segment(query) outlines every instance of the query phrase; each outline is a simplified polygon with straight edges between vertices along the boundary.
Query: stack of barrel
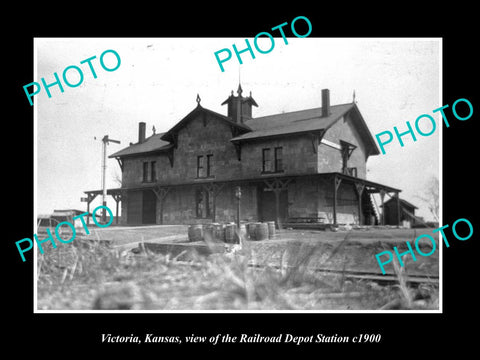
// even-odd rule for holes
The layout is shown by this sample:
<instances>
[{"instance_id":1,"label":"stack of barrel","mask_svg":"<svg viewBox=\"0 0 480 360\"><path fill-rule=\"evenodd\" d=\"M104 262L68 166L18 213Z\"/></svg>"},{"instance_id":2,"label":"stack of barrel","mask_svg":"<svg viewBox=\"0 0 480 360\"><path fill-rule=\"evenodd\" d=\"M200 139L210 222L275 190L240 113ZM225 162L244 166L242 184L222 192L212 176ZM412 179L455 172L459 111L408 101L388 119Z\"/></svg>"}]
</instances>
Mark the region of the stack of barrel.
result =
<instances>
[{"instance_id":1,"label":"stack of barrel","mask_svg":"<svg viewBox=\"0 0 480 360\"><path fill-rule=\"evenodd\" d=\"M275 221L269 221L267 222L259 222L247 223L247 230L248 238L253 241L258 241L270 239L274 239L276 235L275 230Z\"/></svg>"},{"instance_id":2,"label":"stack of barrel","mask_svg":"<svg viewBox=\"0 0 480 360\"><path fill-rule=\"evenodd\" d=\"M201 241L209 241L231 243L238 243L237 226L234 222L224 223L198 224L190 225L188 229L188 237L190 242ZM240 223L240 236L244 239L248 239L254 241L258 241L270 239L274 239L276 236L274 221L270 221L266 222L256 222Z\"/></svg>"}]
</instances>

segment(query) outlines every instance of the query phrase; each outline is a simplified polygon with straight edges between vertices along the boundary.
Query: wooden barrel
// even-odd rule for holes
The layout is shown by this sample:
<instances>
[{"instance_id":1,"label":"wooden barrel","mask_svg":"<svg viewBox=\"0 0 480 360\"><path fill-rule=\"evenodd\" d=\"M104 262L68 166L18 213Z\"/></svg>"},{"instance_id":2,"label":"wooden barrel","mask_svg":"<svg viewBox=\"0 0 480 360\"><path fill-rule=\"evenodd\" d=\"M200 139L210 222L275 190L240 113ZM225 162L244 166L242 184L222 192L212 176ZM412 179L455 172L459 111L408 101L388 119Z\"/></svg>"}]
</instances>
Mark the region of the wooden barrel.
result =
<instances>
[{"instance_id":1,"label":"wooden barrel","mask_svg":"<svg viewBox=\"0 0 480 360\"><path fill-rule=\"evenodd\" d=\"M214 224L207 224L203 226L203 239L206 241L215 241L215 229Z\"/></svg>"},{"instance_id":2,"label":"wooden barrel","mask_svg":"<svg viewBox=\"0 0 480 360\"><path fill-rule=\"evenodd\" d=\"M191 242L198 241L202 241L203 239L203 226L200 224L193 224L195 225L190 225L188 229L188 233L189 241Z\"/></svg>"},{"instance_id":3,"label":"wooden barrel","mask_svg":"<svg viewBox=\"0 0 480 360\"><path fill-rule=\"evenodd\" d=\"M214 239L220 241L225 242L225 232L224 225L219 223L215 223L213 224L214 230Z\"/></svg>"},{"instance_id":4,"label":"wooden barrel","mask_svg":"<svg viewBox=\"0 0 480 360\"><path fill-rule=\"evenodd\" d=\"M270 239L274 239L276 237L275 226L275 221L269 221L267 222L268 230L268 238Z\"/></svg>"},{"instance_id":5,"label":"wooden barrel","mask_svg":"<svg viewBox=\"0 0 480 360\"><path fill-rule=\"evenodd\" d=\"M225 242L228 243L233 243L235 242L236 232L236 224L234 223L230 223L225 225Z\"/></svg>"},{"instance_id":6,"label":"wooden barrel","mask_svg":"<svg viewBox=\"0 0 480 360\"><path fill-rule=\"evenodd\" d=\"M250 239L251 240L256 240L256 229L258 222L254 222L252 223L248 223L247 226L247 232Z\"/></svg>"},{"instance_id":7,"label":"wooden barrel","mask_svg":"<svg viewBox=\"0 0 480 360\"><path fill-rule=\"evenodd\" d=\"M264 240L268 239L268 224L264 222L262 223L257 223L255 234L256 240L261 241L259 240Z\"/></svg>"}]
</instances>

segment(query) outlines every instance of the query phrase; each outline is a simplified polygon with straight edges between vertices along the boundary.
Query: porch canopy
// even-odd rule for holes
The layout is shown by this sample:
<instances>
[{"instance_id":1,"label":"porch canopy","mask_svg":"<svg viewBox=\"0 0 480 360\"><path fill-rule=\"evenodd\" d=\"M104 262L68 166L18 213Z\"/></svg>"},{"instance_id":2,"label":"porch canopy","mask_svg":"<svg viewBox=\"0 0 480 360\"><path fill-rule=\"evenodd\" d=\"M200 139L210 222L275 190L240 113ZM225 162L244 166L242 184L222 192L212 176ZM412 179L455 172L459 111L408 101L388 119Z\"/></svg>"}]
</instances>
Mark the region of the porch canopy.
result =
<instances>
[{"instance_id":1,"label":"porch canopy","mask_svg":"<svg viewBox=\"0 0 480 360\"><path fill-rule=\"evenodd\" d=\"M111 195L116 202L116 224L118 224L118 209L119 203L122 199L122 194L124 189L118 188L114 188L116 189L107 189L106 193L108 194L106 195ZM89 191L84 191L85 194L87 194L87 212L90 213L90 203L97 197L95 196L101 195L103 194L103 190L93 190ZM89 223L89 217L87 217L87 226Z\"/></svg>"},{"instance_id":2,"label":"porch canopy","mask_svg":"<svg viewBox=\"0 0 480 360\"><path fill-rule=\"evenodd\" d=\"M247 184L263 184L275 194L275 210L277 227L281 228L280 213L280 192L287 189L288 185L298 179L323 179L331 182L333 193L333 224L337 225L337 192L339 187L342 182L354 185L358 198L358 204L361 224L363 222L362 213L362 195L364 191L371 194L376 193L380 194L382 209L383 209L384 199L385 193L396 199L398 210L400 207L400 201L399 194L401 190L396 188L353 176L337 172L330 173L306 174L294 175L270 174L259 177L253 178L229 180L201 179L197 179L189 182L178 182L174 184L163 184L159 182L151 183L140 186L111 189L107 189L107 195L111 195L116 200L116 214L118 223L118 204L128 191L137 190L149 190L153 191L159 201L160 220L163 224L163 206L165 199L170 191L175 188L182 187L198 186L212 192L213 196L213 208L212 221L215 221L215 198L225 185L240 186ZM97 195L102 194L102 190L84 191L88 195L87 210L89 212L89 205ZM384 217L382 213L381 220L381 224L384 225Z\"/></svg>"}]
</instances>

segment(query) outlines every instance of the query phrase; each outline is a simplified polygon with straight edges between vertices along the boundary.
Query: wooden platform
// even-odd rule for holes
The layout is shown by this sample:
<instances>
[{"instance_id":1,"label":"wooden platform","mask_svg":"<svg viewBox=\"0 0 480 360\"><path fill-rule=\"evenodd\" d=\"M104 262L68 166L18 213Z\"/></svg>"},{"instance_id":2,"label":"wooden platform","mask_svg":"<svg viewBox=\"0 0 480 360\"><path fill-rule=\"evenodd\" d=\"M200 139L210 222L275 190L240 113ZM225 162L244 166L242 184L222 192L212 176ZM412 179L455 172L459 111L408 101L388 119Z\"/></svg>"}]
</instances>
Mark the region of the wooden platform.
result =
<instances>
[{"instance_id":1,"label":"wooden platform","mask_svg":"<svg viewBox=\"0 0 480 360\"><path fill-rule=\"evenodd\" d=\"M283 228L300 229L325 230L329 230L333 227L332 226L331 224L319 223L299 222L289 222L287 223L283 223L282 226Z\"/></svg>"}]
</instances>

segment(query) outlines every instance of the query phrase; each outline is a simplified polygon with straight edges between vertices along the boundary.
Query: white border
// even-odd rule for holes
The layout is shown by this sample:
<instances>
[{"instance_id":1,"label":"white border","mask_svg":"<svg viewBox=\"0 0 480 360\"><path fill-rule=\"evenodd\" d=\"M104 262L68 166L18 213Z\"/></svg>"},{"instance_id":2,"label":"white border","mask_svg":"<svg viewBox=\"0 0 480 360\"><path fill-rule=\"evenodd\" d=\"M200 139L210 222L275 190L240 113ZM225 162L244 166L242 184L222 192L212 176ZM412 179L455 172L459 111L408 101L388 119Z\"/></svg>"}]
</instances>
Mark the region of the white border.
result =
<instances>
[{"instance_id":1,"label":"white border","mask_svg":"<svg viewBox=\"0 0 480 360\"><path fill-rule=\"evenodd\" d=\"M439 180L439 225L440 227L444 225L443 220L443 126L442 121L440 113L439 115L438 124L442 124L439 127L440 130L439 135L439 172L438 176ZM443 242L440 238L442 236L439 234L439 266L439 313L443 313L443 249L444 251ZM444 105L443 100L443 38L440 38L439 45L439 65L440 69L439 74L439 107Z\"/></svg>"},{"instance_id":2,"label":"white border","mask_svg":"<svg viewBox=\"0 0 480 360\"><path fill-rule=\"evenodd\" d=\"M34 146L33 157L34 165L33 163L34 173L34 203L33 201L34 208L33 229L33 233L36 234L37 228L37 216L38 218L37 207L38 200L37 195L37 172L38 168L37 163L38 146L37 135L38 128L37 130L38 121L37 102L39 98L33 99L34 103L33 107L34 119ZM34 286L34 314L42 311L38 310L37 301L37 275L38 277L37 268L38 259L37 252L37 243L32 238L32 241L34 244L33 248L34 254L33 253L34 269L33 273L34 279L33 278ZM38 68L37 45L37 41L34 37L34 47L33 51L34 55L34 62L33 66L34 70L34 82L38 77Z\"/></svg>"},{"instance_id":3,"label":"white border","mask_svg":"<svg viewBox=\"0 0 480 360\"><path fill-rule=\"evenodd\" d=\"M247 313L254 314L258 313L279 314L318 314L325 313L348 314L416 314L420 313L425 314L439 314L443 313L443 241L440 247L440 234L439 237L439 310L37 310L37 245L35 240L33 249L34 253L33 259L34 263L34 269L33 273L34 279L34 306L33 313L38 314L49 314L56 313L63 314L67 313L118 314L145 314L143 313L169 314L173 313L180 314L216 314L220 313L231 314L243 314ZM401 40L409 41L413 40L422 41L430 41L435 40L439 42L439 107L443 105L443 37L423 38L422 37L398 38L394 37L384 38L365 37L361 38L341 38L324 38L330 40L343 39L351 39L355 40L366 39L381 41ZM36 230L37 208L37 127L38 120L37 112L38 96L34 101L33 109L34 115L34 208L33 230ZM442 176L443 166L442 162L443 154L443 126L439 126L440 130L439 137L439 185L440 189L439 200L440 205L439 216L440 223L439 226L443 226L443 197L442 193L443 185L443 180ZM34 79L37 79L37 38L33 38L34 42ZM439 124L443 123L439 113ZM140 38L128 38L131 39L142 39ZM122 38L114 38L118 40Z\"/></svg>"}]
</instances>

